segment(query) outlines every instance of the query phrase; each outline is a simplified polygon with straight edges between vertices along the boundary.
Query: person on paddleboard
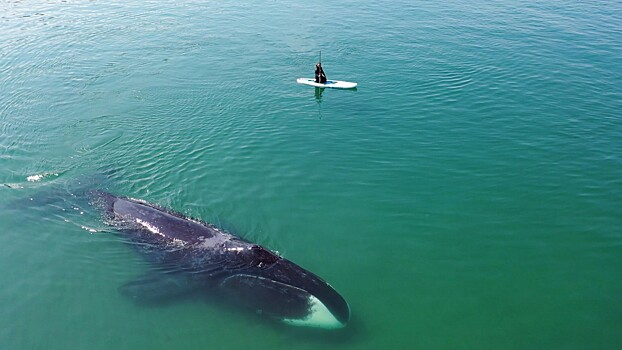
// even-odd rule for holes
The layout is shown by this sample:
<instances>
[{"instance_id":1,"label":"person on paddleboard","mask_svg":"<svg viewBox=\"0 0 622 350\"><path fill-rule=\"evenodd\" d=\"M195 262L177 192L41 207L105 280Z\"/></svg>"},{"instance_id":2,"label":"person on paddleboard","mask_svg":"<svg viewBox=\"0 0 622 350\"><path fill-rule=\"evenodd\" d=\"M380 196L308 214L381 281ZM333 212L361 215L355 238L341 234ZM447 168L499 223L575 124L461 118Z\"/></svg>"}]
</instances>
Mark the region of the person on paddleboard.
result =
<instances>
[{"instance_id":1,"label":"person on paddleboard","mask_svg":"<svg viewBox=\"0 0 622 350\"><path fill-rule=\"evenodd\" d=\"M316 65L315 70L315 82L318 83L326 83L327 79L320 62L319 61Z\"/></svg>"}]
</instances>

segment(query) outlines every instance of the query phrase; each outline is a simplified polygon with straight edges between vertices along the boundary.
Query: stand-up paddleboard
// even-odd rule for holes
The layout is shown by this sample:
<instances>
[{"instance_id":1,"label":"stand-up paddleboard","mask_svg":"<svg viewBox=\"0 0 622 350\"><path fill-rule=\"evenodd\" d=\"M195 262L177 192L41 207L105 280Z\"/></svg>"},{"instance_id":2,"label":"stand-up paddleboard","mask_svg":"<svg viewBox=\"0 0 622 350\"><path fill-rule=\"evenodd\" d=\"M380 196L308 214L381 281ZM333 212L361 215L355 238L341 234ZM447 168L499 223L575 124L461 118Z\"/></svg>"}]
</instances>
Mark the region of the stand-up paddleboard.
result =
<instances>
[{"instance_id":1,"label":"stand-up paddleboard","mask_svg":"<svg viewBox=\"0 0 622 350\"><path fill-rule=\"evenodd\" d=\"M303 84L323 88L328 88L349 89L357 87L357 83L353 82L342 81L334 80L327 80L326 83L315 83L315 79L309 78L298 78L296 83Z\"/></svg>"}]
</instances>

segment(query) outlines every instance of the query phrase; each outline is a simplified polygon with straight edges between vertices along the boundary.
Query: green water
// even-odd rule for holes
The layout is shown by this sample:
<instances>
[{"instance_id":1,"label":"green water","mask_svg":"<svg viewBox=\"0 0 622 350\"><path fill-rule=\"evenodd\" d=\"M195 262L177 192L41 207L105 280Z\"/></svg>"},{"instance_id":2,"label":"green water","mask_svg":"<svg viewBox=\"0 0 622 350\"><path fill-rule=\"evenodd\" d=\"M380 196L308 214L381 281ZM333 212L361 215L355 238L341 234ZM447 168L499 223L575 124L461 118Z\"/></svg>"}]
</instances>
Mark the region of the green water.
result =
<instances>
[{"instance_id":1,"label":"green water","mask_svg":"<svg viewBox=\"0 0 622 350\"><path fill-rule=\"evenodd\" d=\"M0 189L0 349L22 349L618 349L622 347L622 8L617 2L477 0L473 2L351 1L165 2L159 1L37 1L0 2ZM121 296L116 288L149 269L149 265L112 233L93 210L71 195L84 179L118 194L143 199L216 224L275 251L326 279L349 301L353 319L346 329L328 332L282 326L202 300L185 300L160 307L141 307ZM296 77L311 77L320 49L327 78L359 82L358 91L319 90L295 84ZM23 205L48 196L55 199L44 205Z\"/></svg>"}]
</instances>

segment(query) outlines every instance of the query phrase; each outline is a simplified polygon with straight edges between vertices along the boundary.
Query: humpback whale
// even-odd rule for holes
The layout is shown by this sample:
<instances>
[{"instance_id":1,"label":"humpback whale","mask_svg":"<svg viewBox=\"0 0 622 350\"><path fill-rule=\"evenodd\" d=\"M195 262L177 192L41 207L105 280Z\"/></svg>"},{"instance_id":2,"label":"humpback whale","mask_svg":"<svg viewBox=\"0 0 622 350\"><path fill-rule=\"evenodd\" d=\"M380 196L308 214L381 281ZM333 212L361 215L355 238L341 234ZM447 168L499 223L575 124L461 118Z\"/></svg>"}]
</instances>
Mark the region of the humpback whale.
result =
<instances>
[{"instance_id":1,"label":"humpback whale","mask_svg":"<svg viewBox=\"0 0 622 350\"><path fill-rule=\"evenodd\" d=\"M131 244L157 268L157 272L129 283L120 288L122 294L138 299L147 289L155 298L179 295L186 293L206 293L228 300L262 314L292 325L335 329L344 327L350 319L350 310L346 301L337 291L321 278L309 271L257 244L249 242L211 224L185 216L174 211L137 199L118 196L106 192L94 191L90 203L102 210L104 218L127 242Z\"/></svg>"}]
</instances>

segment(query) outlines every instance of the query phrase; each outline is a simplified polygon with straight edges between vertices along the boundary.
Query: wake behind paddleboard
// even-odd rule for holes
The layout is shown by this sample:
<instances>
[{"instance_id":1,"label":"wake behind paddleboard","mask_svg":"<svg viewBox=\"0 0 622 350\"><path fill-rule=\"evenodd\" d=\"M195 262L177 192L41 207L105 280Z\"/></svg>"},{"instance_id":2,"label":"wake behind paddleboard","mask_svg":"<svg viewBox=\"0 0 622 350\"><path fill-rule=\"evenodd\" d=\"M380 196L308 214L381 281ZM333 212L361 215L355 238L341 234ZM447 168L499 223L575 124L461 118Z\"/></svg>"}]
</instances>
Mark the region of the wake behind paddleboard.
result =
<instances>
[{"instance_id":1,"label":"wake behind paddleboard","mask_svg":"<svg viewBox=\"0 0 622 350\"><path fill-rule=\"evenodd\" d=\"M327 80L326 83L316 83L314 79L308 78L298 78L296 83L303 84L323 88L330 88L347 89L351 89L356 87L358 83L352 82L333 80Z\"/></svg>"}]
</instances>

